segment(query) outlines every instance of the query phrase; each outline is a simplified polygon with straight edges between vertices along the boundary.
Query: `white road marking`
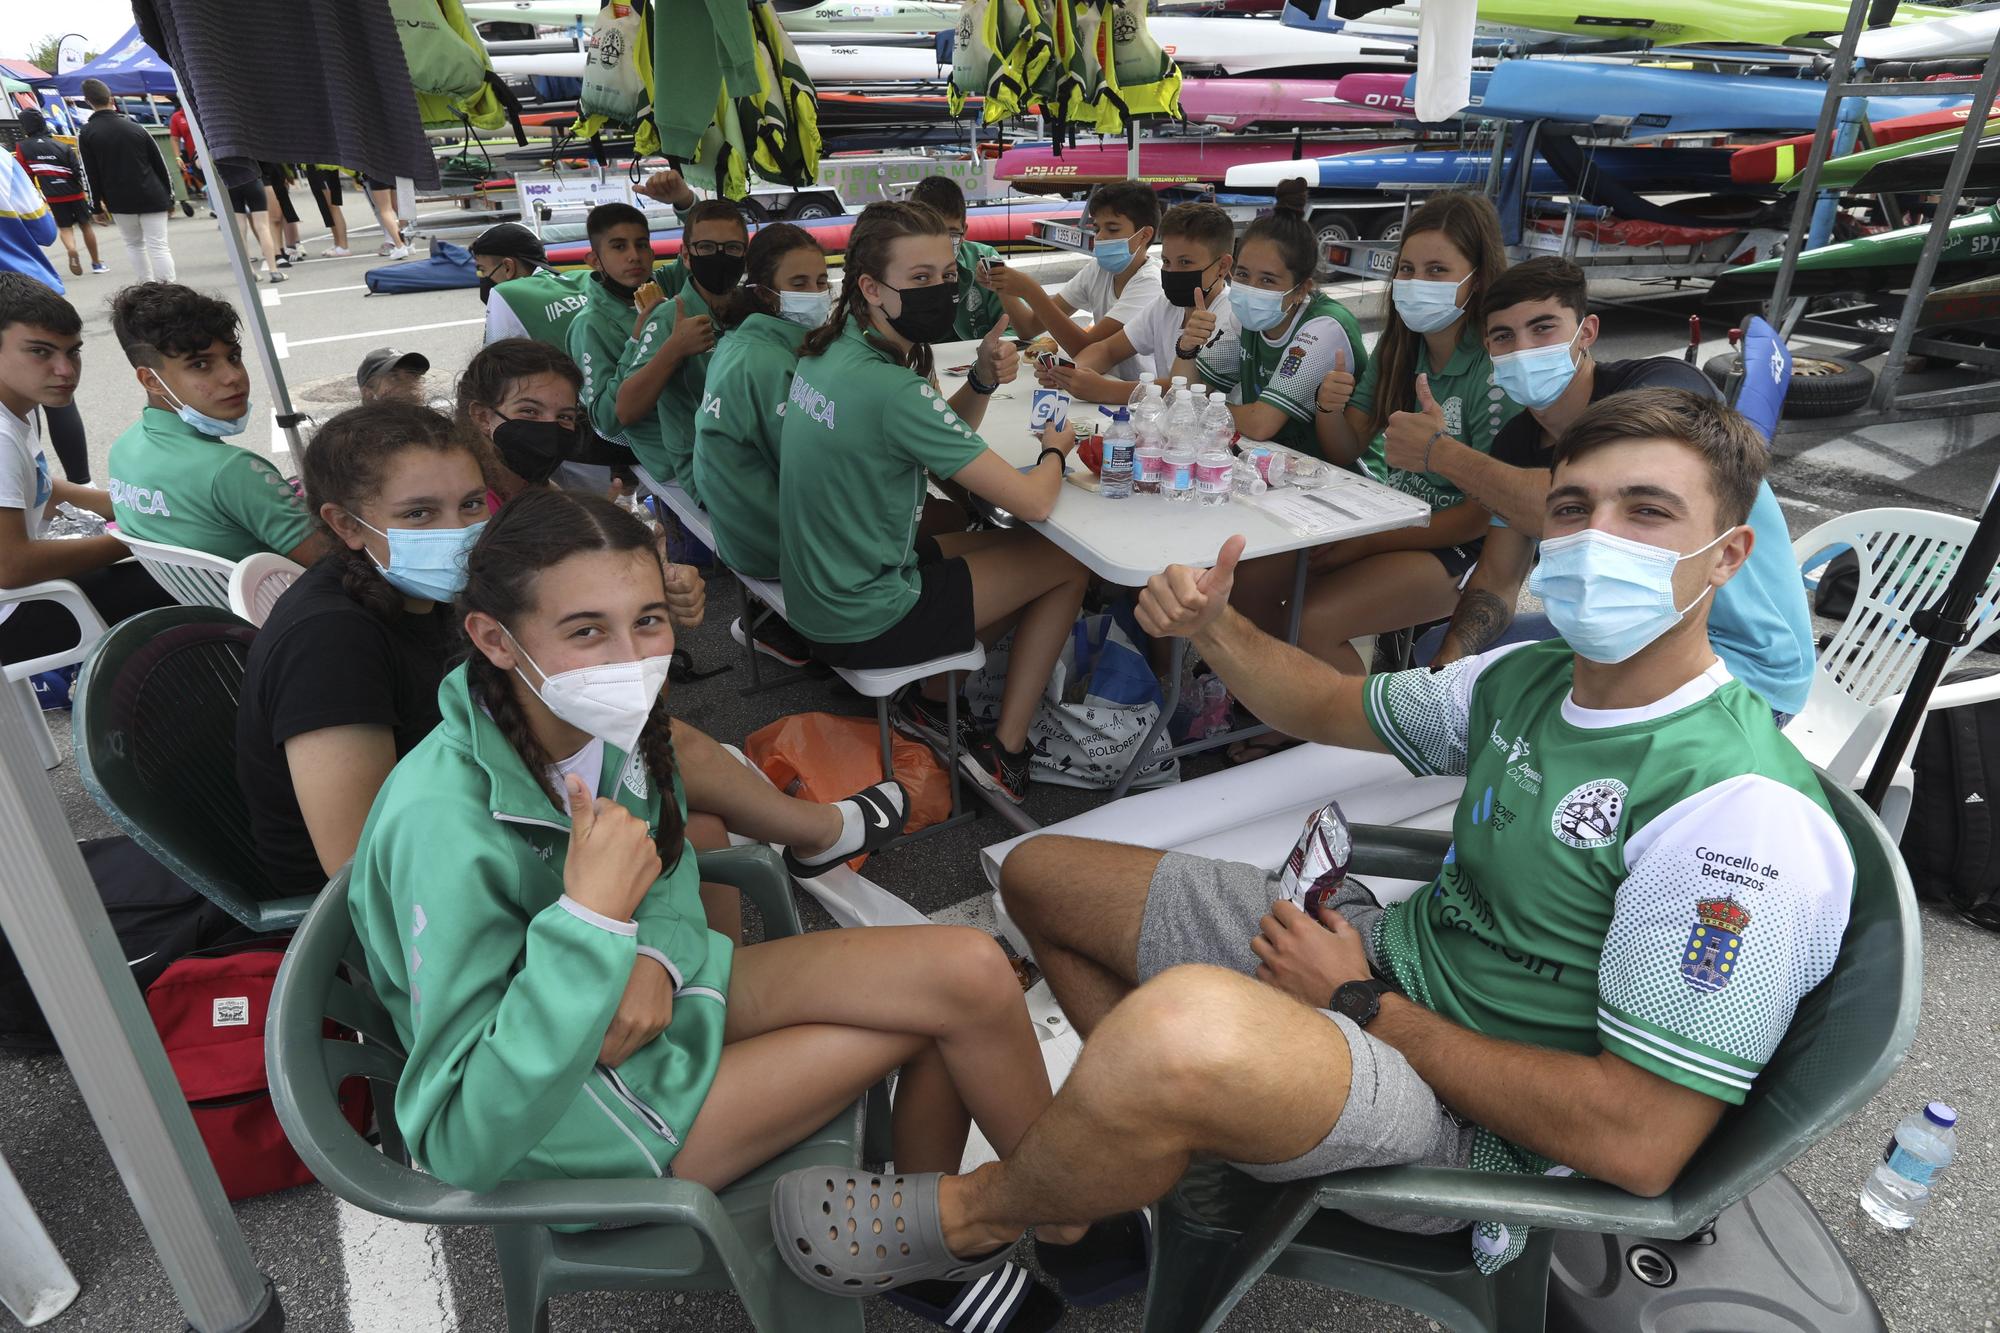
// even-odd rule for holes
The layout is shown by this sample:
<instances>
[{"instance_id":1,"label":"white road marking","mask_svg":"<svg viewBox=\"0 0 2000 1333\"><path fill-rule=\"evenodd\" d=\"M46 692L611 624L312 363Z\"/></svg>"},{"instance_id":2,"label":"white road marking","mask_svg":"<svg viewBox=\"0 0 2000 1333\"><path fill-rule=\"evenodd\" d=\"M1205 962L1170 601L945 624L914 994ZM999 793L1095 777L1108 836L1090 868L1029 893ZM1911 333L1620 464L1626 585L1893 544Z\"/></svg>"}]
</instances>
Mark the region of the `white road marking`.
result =
<instances>
[{"instance_id":1,"label":"white road marking","mask_svg":"<svg viewBox=\"0 0 2000 1333\"><path fill-rule=\"evenodd\" d=\"M267 310L279 307L281 303L281 298L276 286L265 285L259 288L260 305Z\"/></svg>"},{"instance_id":2,"label":"white road marking","mask_svg":"<svg viewBox=\"0 0 2000 1333\"><path fill-rule=\"evenodd\" d=\"M288 358L290 345L286 334L281 331L273 329L270 334L275 354L280 361Z\"/></svg>"},{"instance_id":3,"label":"white road marking","mask_svg":"<svg viewBox=\"0 0 2000 1333\"><path fill-rule=\"evenodd\" d=\"M366 283L337 286L332 288L316 289L288 290L283 293L287 298L293 298L314 295L366 290ZM276 303L267 301L267 305Z\"/></svg>"},{"instance_id":4,"label":"white road marking","mask_svg":"<svg viewBox=\"0 0 2000 1333\"><path fill-rule=\"evenodd\" d=\"M459 1323L439 1231L435 1228L400 1222L362 1211L342 1200L336 1200L347 1293L348 1327L358 1333L392 1329L399 1333L457 1333Z\"/></svg>"},{"instance_id":5,"label":"white road marking","mask_svg":"<svg viewBox=\"0 0 2000 1333\"><path fill-rule=\"evenodd\" d=\"M293 340L289 342L289 347L300 347L342 341L372 339L390 339L395 335L414 332L484 324L484 316L478 318L422 324L388 329Z\"/></svg>"}]
</instances>

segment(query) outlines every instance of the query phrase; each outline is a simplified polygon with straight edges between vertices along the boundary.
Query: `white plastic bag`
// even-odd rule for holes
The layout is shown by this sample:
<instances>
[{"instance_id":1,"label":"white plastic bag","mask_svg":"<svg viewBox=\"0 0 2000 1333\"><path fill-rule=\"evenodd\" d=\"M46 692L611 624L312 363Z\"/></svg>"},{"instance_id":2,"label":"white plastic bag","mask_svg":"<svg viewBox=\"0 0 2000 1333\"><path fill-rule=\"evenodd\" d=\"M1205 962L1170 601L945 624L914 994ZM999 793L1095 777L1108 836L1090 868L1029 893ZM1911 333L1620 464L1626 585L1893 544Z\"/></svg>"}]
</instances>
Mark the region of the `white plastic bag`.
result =
<instances>
[{"instance_id":1,"label":"white plastic bag","mask_svg":"<svg viewBox=\"0 0 2000 1333\"><path fill-rule=\"evenodd\" d=\"M581 109L583 116L602 115L620 124L633 125L646 104L644 83L638 64L641 20L636 12L626 5L608 4L599 11L586 44L587 54L581 94Z\"/></svg>"}]
</instances>

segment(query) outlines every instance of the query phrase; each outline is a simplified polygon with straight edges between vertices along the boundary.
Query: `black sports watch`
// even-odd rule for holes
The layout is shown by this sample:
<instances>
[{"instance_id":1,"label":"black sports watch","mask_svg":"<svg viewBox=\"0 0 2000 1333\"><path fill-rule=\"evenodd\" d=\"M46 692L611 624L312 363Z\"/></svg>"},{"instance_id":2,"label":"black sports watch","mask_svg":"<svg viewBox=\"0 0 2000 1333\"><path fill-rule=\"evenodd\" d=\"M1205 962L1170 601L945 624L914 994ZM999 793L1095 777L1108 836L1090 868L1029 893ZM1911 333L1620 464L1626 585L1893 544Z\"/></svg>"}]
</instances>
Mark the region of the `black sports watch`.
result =
<instances>
[{"instance_id":1,"label":"black sports watch","mask_svg":"<svg viewBox=\"0 0 2000 1333\"><path fill-rule=\"evenodd\" d=\"M1329 1007L1335 1012L1350 1019L1357 1027L1365 1029L1378 1014L1380 997L1394 989L1389 983L1376 979L1346 981L1334 991Z\"/></svg>"}]
</instances>

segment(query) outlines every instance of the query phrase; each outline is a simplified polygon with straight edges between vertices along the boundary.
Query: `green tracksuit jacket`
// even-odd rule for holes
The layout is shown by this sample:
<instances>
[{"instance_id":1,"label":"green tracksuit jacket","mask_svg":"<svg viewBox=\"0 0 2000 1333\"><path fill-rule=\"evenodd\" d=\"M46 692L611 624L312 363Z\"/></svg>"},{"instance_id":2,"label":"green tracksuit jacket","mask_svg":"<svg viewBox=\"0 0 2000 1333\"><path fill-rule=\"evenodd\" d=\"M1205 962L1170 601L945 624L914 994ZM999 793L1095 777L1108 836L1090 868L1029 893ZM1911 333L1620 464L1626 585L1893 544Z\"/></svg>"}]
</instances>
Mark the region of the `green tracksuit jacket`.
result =
<instances>
[{"instance_id":1,"label":"green tracksuit jacket","mask_svg":"<svg viewBox=\"0 0 2000 1333\"><path fill-rule=\"evenodd\" d=\"M364 828L351 871L350 910L376 987L410 1056L396 1098L396 1115L417 1160L437 1177L464 1189L485 1190L506 1179L643 1177L664 1175L708 1093L721 1053L733 945L706 927L693 848L653 885L630 923L604 918L563 895L569 824L473 696L462 665L440 685L441 724L391 771ZM601 1042L641 954L664 964L676 988L669 1027L614 1070L595 1063ZM662 802L641 764L606 746L601 791L656 827Z\"/></svg>"},{"instance_id":2,"label":"green tracksuit jacket","mask_svg":"<svg viewBox=\"0 0 2000 1333\"><path fill-rule=\"evenodd\" d=\"M629 428L631 445L639 462L656 481L678 485L700 502L693 466L696 411L702 400L709 365L714 349L686 358L664 384L651 416L638 427ZM628 340L616 372L619 383L649 362L671 335L682 310L691 317L715 314L697 285L691 281L655 306L633 339Z\"/></svg>"},{"instance_id":3,"label":"green tracksuit jacket","mask_svg":"<svg viewBox=\"0 0 2000 1333\"><path fill-rule=\"evenodd\" d=\"M692 469L701 501L712 521L718 554L731 569L763 580L780 578L778 493L779 475L778 436L800 346L809 329L765 313L751 313L717 346L708 365L705 390L696 418Z\"/></svg>"}]
</instances>

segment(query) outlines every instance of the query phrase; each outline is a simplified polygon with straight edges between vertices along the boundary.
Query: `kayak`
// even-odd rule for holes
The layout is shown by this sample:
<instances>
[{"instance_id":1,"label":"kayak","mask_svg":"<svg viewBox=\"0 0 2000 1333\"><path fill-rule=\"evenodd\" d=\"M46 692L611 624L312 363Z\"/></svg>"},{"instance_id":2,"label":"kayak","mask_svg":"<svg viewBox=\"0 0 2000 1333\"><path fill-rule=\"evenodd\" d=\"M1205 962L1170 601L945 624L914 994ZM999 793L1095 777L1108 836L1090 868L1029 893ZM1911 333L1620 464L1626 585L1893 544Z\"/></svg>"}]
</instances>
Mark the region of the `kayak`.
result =
<instances>
[{"instance_id":1,"label":"kayak","mask_svg":"<svg viewBox=\"0 0 2000 1333\"><path fill-rule=\"evenodd\" d=\"M1957 146L1953 144L1882 160L1854 180L1849 188L1858 193L1876 194L1913 192L1930 193L1942 189ZM1969 193L1991 193L2000 183L2000 137L1992 137L1995 126L1976 148L1962 188Z\"/></svg>"},{"instance_id":2,"label":"kayak","mask_svg":"<svg viewBox=\"0 0 2000 1333\"><path fill-rule=\"evenodd\" d=\"M1990 326L2000 321L2000 274L1930 291L1924 300L1919 317L1920 326L1927 328L1944 327Z\"/></svg>"},{"instance_id":3,"label":"kayak","mask_svg":"<svg viewBox=\"0 0 2000 1333\"><path fill-rule=\"evenodd\" d=\"M1824 246L1799 255L1795 272L1795 291L1802 293L1881 285L1898 270L1909 270L1916 262L1931 226L1925 223ZM1938 259L1943 284L1977 277L2000 266L2000 206L1989 206L1952 220ZM1719 299L1739 298L1770 286L1781 265L1781 259L1769 259L1729 270L1717 279L1714 295ZM1872 270L1883 276L1869 276Z\"/></svg>"},{"instance_id":4,"label":"kayak","mask_svg":"<svg viewBox=\"0 0 2000 1333\"><path fill-rule=\"evenodd\" d=\"M1892 163L1914 157L1936 160L1935 183L1941 184L1951 154L1962 138L1963 129L1953 129L1907 139L1885 146L1845 155L1823 164L1818 183L1819 188L1866 190L1886 188L1878 185L1864 186L1862 182ZM2000 119L1989 118L1982 128L1981 154L1985 153L1995 135L2000 135ZM1796 174L1782 186L1787 192L1796 191L1800 182ZM1928 175L1927 167L1915 173L1919 178Z\"/></svg>"},{"instance_id":5,"label":"kayak","mask_svg":"<svg viewBox=\"0 0 2000 1333\"><path fill-rule=\"evenodd\" d=\"M958 5L930 0L775 0L774 7L781 26L789 33L901 34L908 33L928 34L952 29L957 21Z\"/></svg>"},{"instance_id":6,"label":"kayak","mask_svg":"<svg viewBox=\"0 0 2000 1333\"><path fill-rule=\"evenodd\" d=\"M1604 38L1625 37L1649 39L1660 45L1695 42L1785 46L1843 31L1849 6L1844 0L1672 0L1550 0L1480 0L1478 18L1482 26L1490 24ZM1904 25L1953 14L1952 10L1906 3L1897 10L1893 22Z\"/></svg>"},{"instance_id":7,"label":"kayak","mask_svg":"<svg viewBox=\"0 0 2000 1333\"><path fill-rule=\"evenodd\" d=\"M1033 238L1034 224L1039 221L1065 221L1080 218L1084 207L1080 202L1054 201L998 206L973 206L967 210L967 239L999 247L1025 244ZM806 229L831 253L843 252L856 219L853 214L827 218L790 220L790 224ZM576 265L588 262L589 241L577 239L546 246L547 258L554 265ZM651 244L656 258L672 258L680 253L682 233L679 227L652 233Z\"/></svg>"},{"instance_id":8,"label":"kayak","mask_svg":"<svg viewBox=\"0 0 2000 1333\"><path fill-rule=\"evenodd\" d=\"M1905 22L1893 27L1861 33L1857 43L1856 56L1871 61L1898 60L1920 60L1985 55L1990 51L2000 30L2000 10L1949 13L1919 22Z\"/></svg>"},{"instance_id":9,"label":"kayak","mask_svg":"<svg viewBox=\"0 0 2000 1333\"><path fill-rule=\"evenodd\" d=\"M1393 72L1370 72L1349 75L1337 80L1333 94L1343 101L1366 107L1401 111L1414 108L1414 98L1410 94L1410 75Z\"/></svg>"},{"instance_id":10,"label":"kayak","mask_svg":"<svg viewBox=\"0 0 2000 1333\"><path fill-rule=\"evenodd\" d=\"M542 26L582 26L586 31L602 8L602 3L585 4L578 0L469 0L462 6L466 15L473 23L492 22L527 23Z\"/></svg>"},{"instance_id":11,"label":"kayak","mask_svg":"<svg viewBox=\"0 0 2000 1333\"><path fill-rule=\"evenodd\" d=\"M1291 136L1268 138L1231 135L1199 140L1141 142L1139 180L1150 185L1221 184L1245 164L1268 163L1293 151ZM1067 146L1058 157L1047 143L1010 147L999 157L996 175L1022 189L1066 189L1128 179L1128 149L1121 141ZM1303 149L1312 154L1375 152L1389 145L1371 136L1340 145L1308 140ZM1308 164L1295 162L1294 168Z\"/></svg>"},{"instance_id":12,"label":"kayak","mask_svg":"<svg viewBox=\"0 0 2000 1333\"><path fill-rule=\"evenodd\" d=\"M800 64L816 85L871 83L941 83L949 76L949 64L939 64L933 47L927 45L920 48L831 43L800 43L797 47ZM490 56L495 71L503 76L518 75L582 78L586 59L582 51L562 51L550 53Z\"/></svg>"},{"instance_id":13,"label":"kayak","mask_svg":"<svg viewBox=\"0 0 2000 1333\"><path fill-rule=\"evenodd\" d=\"M1407 42L1334 33L1304 31L1265 19L1157 16L1147 20L1151 35L1187 74L1218 72L1232 76L1255 74L1334 78L1360 70L1405 68L1411 49Z\"/></svg>"},{"instance_id":14,"label":"kayak","mask_svg":"<svg viewBox=\"0 0 2000 1333\"><path fill-rule=\"evenodd\" d=\"M1495 69L1482 98L1475 90L1471 114L1484 117L1594 124L1633 137L1693 132L1752 130L1796 130L1815 126L1825 98L1825 84L1805 80L1603 63L1554 60L1508 60ZM1962 106L1965 96L1870 97L1864 114L1871 120Z\"/></svg>"},{"instance_id":15,"label":"kayak","mask_svg":"<svg viewBox=\"0 0 2000 1333\"><path fill-rule=\"evenodd\" d=\"M1483 188L1491 172L1491 151L1432 150L1419 152L1354 154L1295 161L1268 161L1230 170L1224 183L1230 188L1273 188L1286 179L1304 178L1309 187L1338 190L1394 191L1410 186L1425 188ZM1587 158L1604 177L1648 193L1696 194L1729 190L1727 149L1614 146L1586 149ZM1547 162L1537 156L1528 186L1530 193L1565 194L1570 188Z\"/></svg>"},{"instance_id":16,"label":"kayak","mask_svg":"<svg viewBox=\"0 0 2000 1333\"><path fill-rule=\"evenodd\" d=\"M1781 183L1788 180L1803 168L1816 135L1807 134L1736 149L1732 162L1732 177L1739 184ZM1955 130L1963 126L1970 114L1970 106L1874 122L1868 128L1876 147L1884 147L1941 131ZM1996 108L1990 115L2000 119L2000 108Z\"/></svg>"},{"instance_id":17,"label":"kayak","mask_svg":"<svg viewBox=\"0 0 2000 1333\"><path fill-rule=\"evenodd\" d=\"M1262 127L1321 125L1369 125L1393 123L1405 118L1389 108L1353 105L1340 98L1337 90L1345 81L1192 78L1184 80L1179 98L1183 116L1189 123L1221 126L1239 131Z\"/></svg>"}]
</instances>

